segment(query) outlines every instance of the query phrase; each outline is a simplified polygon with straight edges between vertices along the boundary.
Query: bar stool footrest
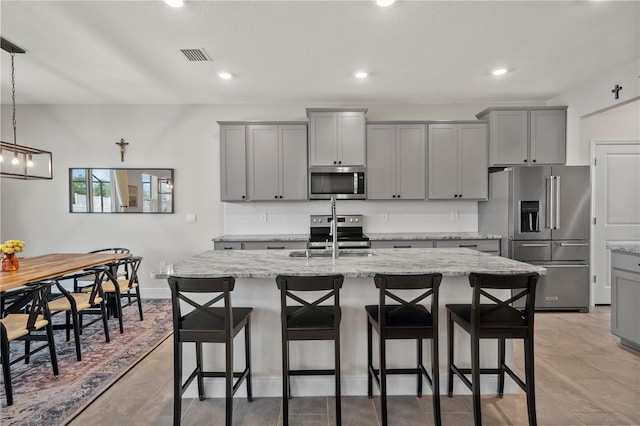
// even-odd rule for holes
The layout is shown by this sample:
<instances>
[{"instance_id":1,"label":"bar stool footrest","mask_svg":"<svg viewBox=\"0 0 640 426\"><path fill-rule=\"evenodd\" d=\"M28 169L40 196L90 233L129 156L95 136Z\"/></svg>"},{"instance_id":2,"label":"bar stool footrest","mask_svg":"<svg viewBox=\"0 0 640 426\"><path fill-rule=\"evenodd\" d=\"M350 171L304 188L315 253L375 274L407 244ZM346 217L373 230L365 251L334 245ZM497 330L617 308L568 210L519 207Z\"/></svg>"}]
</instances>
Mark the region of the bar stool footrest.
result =
<instances>
[{"instance_id":1,"label":"bar stool footrest","mask_svg":"<svg viewBox=\"0 0 640 426\"><path fill-rule=\"evenodd\" d=\"M289 375L292 376L302 376L325 375L335 375L335 369L314 369L310 370L289 370Z\"/></svg>"}]
</instances>

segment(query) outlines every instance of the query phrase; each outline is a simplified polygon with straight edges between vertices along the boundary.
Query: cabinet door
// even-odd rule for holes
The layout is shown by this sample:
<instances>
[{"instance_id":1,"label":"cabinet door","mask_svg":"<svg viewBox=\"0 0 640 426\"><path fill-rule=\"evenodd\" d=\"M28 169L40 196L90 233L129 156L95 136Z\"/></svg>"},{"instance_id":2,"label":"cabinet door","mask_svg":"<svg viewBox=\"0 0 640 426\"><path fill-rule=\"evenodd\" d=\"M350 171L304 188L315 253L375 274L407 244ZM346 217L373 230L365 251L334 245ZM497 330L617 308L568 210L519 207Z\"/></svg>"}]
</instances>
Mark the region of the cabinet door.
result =
<instances>
[{"instance_id":1,"label":"cabinet door","mask_svg":"<svg viewBox=\"0 0 640 426\"><path fill-rule=\"evenodd\" d=\"M248 167L248 196L250 200L271 200L278 199L279 193L279 163L278 140L278 126L274 125L247 125Z\"/></svg>"},{"instance_id":2,"label":"cabinet door","mask_svg":"<svg viewBox=\"0 0 640 426\"><path fill-rule=\"evenodd\" d=\"M387 125L367 125L367 199L390 199L395 198L396 193L395 174L395 126L391 124Z\"/></svg>"},{"instance_id":3,"label":"cabinet door","mask_svg":"<svg viewBox=\"0 0 640 426\"><path fill-rule=\"evenodd\" d=\"M530 116L530 156L532 164L564 164L566 156L566 110L534 110L529 112Z\"/></svg>"},{"instance_id":4,"label":"cabinet door","mask_svg":"<svg viewBox=\"0 0 640 426\"><path fill-rule=\"evenodd\" d=\"M283 199L290 200L304 200L308 199L307 190L308 186L307 171L307 127L303 125L292 125L288 126L279 126L280 156L280 167L281 171L280 178L280 195Z\"/></svg>"},{"instance_id":5,"label":"cabinet door","mask_svg":"<svg viewBox=\"0 0 640 426\"><path fill-rule=\"evenodd\" d=\"M459 165L458 170L459 194L459 198L466 199L488 199L488 144L487 125L483 123L475 124L460 124L458 131L458 153Z\"/></svg>"},{"instance_id":6,"label":"cabinet door","mask_svg":"<svg viewBox=\"0 0 640 426\"><path fill-rule=\"evenodd\" d=\"M528 164L528 118L526 110L507 110L505 111L492 111L489 118L491 123L491 165L509 165Z\"/></svg>"},{"instance_id":7,"label":"cabinet door","mask_svg":"<svg viewBox=\"0 0 640 426\"><path fill-rule=\"evenodd\" d=\"M452 199L457 198L458 190L458 150L457 146L458 134L458 124L433 124L428 126L428 141L429 199Z\"/></svg>"},{"instance_id":8,"label":"cabinet door","mask_svg":"<svg viewBox=\"0 0 640 426\"><path fill-rule=\"evenodd\" d=\"M220 125L220 131L221 185L221 201L240 201L246 199L246 189L245 136L245 126L241 125L236 125L232 126Z\"/></svg>"},{"instance_id":9,"label":"cabinet door","mask_svg":"<svg viewBox=\"0 0 640 426\"><path fill-rule=\"evenodd\" d=\"M337 115L337 148L338 152L337 159L339 165L348 166L361 166L365 165L365 132L366 126L365 117L363 112L339 112Z\"/></svg>"},{"instance_id":10,"label":"cabinet door","mask_svg":"<svg viewBox=\"0 0 640 426\"><path fill-rule=\"evenodd\" d=\"M611 331L615 335L631 341L636 344L640 345L640 309L637 308L640 306L640 274L630 272L617 269L612 269L611 274Z\"/></svg>"},{"instance_id":11,"label":"cabinet door","mask_svg":"<svg viewBox=\"0 0 640 426\"><path fill-rule=\"evenodd\" d=\"M309 115L309 166L329 166L337 164L337 113L333 112L314 112Z\"/></svg>"},{"instance_id":12,"label":"cabinet door","mask_svg":"<svg viewBox=\"0 0 640 426\"><path fill-rule=\"evenodd\" d=\"M421 124L407 125L396 125L396 198L407 199L425 199L426 174L426 162L425 125Z\"/></svg>"}]
</instances>

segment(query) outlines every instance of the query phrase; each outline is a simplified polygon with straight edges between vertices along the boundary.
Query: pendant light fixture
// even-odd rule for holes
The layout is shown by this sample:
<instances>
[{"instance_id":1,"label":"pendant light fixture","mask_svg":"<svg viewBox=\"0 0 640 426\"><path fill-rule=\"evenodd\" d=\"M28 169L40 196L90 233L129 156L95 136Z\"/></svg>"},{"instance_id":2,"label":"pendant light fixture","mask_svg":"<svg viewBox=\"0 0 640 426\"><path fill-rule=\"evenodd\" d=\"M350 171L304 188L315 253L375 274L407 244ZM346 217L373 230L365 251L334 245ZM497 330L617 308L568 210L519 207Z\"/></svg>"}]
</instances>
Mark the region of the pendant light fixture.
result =
<instances>
[{"instance_id":1,"label":"pendant light fixture","mask_svg":"<svg viewBox=\"0 0 640 426\"><path fill-rule=\"evenodd\" d=\"M15 65L14 60L16 54L24 54L26 51L3 38L0 38L2 50L8 51L11 56L11 75L12 105L13 143L0 141L0 177L24 179L52 179L52 153L50 152L17 144L17 137L15 91ZM7 161L10 155L12 161Z\"/></svg>"}]
</instances>

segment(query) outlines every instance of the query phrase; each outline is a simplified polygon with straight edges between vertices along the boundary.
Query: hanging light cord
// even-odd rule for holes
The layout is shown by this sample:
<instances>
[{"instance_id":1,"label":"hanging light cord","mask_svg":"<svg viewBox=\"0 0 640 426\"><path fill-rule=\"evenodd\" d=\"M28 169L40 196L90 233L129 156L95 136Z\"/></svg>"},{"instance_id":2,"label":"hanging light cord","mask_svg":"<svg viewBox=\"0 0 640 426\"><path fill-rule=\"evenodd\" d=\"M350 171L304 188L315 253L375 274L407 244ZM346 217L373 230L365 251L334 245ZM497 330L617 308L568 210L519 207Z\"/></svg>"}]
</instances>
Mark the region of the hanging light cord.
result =
<instances>
[{"instance_id":1,"label":"hanging light cord","mask_svg":"<svg viewBox=\"0 0 640 426\"><path fill-rule=\"evenodd\" d=\"M13 117L12 119L13 127L14 145L17 145L16 130L16 112L15 89L15 67L14 62L15 52L11 52L11 69L12 91L12 105Z\"/></svg>"}]
</instances>

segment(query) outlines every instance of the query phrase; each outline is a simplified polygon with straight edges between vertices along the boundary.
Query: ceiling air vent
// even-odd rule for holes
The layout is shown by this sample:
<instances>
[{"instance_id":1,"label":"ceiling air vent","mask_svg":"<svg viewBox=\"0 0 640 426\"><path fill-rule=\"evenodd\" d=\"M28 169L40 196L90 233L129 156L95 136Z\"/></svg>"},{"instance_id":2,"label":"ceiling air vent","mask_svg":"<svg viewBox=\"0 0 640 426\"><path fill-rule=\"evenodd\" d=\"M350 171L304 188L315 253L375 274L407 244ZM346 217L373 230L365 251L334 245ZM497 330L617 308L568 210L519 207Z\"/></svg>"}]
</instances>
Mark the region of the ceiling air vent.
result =
<instances>
[{"instance_id":1,"label":"ceiling air vent","mask_svg":"<svg viewBox=\"0 0 640 426\"><path fill-rule=\"evenodd\" d=\"M189 61L196 62L209 61L211 60L203 49L180 49L180 50L185 56Z\"/></svg>"}]
</instances>

